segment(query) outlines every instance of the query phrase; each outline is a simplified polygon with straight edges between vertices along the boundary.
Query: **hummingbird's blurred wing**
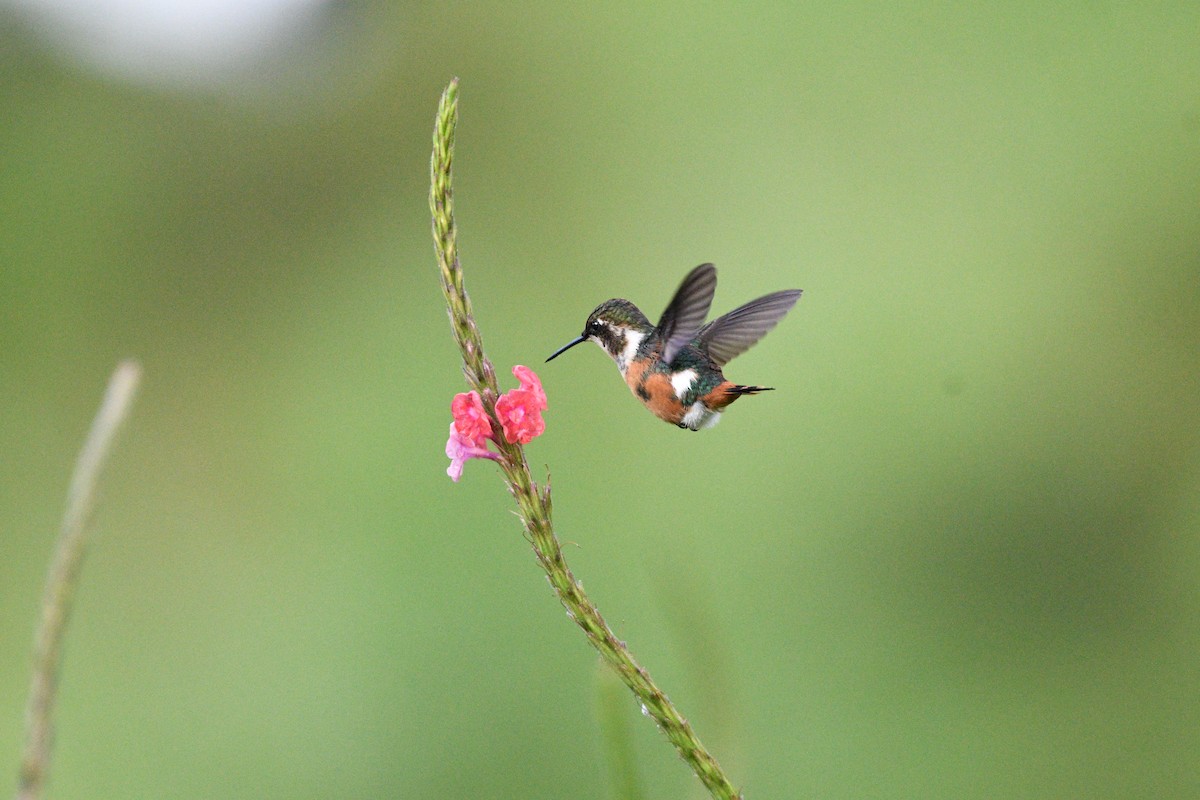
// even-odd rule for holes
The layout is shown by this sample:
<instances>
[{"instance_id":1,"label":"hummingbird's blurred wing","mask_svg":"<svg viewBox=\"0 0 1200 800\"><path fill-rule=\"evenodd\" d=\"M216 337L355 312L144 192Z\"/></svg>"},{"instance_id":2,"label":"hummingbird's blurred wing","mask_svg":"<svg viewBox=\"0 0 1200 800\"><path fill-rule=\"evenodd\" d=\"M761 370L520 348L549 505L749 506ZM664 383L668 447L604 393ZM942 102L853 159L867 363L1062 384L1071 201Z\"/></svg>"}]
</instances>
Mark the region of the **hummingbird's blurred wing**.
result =
<instances>
[{"instance_id":1,"label":"hummingbird's blurred wing","mask_svg":"<svg viewBox=\"0 0 1200 800\"><path fill-rule=\"evenodd\" d=\"M718 367L722 367L736 356L746 351L774 327L793 307L801 295L801 290L788 290L773 293L749 302L718 318L702 328L699 333L699 347L709 354Z\"/></svg>"},{"instance_id":2,"label":"hummingbird's blurred wing","mask_svg":"<svg viewBox=\"0 0 1200 800\"><path fill-rule=\"evenodd\" d=\"M656 329L665 342L663 361L669 365L680 349L692 341L701 329L708 314L716 287L716 269L710 262L695 268L686 276L662 315Z\"/></svg>"}]
</instances>

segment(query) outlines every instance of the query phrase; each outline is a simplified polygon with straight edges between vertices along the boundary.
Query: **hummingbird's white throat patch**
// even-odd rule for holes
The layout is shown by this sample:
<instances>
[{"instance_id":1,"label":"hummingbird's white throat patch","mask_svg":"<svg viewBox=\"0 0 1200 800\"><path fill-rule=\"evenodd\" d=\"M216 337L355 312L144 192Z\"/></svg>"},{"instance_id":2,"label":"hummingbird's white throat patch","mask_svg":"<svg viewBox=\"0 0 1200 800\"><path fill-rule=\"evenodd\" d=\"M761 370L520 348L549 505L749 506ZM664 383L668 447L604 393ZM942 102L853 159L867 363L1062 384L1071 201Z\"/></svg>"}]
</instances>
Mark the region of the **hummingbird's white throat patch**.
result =
<instances>
[{"instance_id":1,"label":"hummingbird's white throat patch","mask_svg":"<svg viewBox=\"0 0 1200 800\"><path fill-rule=\"evenodd\" d=\"M620 331L623 336L623 346L620 351L613 356L623 377L629 365L634 359L638 349L645 337L645 333L626 328Z\"/></svg>"}]
</instances>

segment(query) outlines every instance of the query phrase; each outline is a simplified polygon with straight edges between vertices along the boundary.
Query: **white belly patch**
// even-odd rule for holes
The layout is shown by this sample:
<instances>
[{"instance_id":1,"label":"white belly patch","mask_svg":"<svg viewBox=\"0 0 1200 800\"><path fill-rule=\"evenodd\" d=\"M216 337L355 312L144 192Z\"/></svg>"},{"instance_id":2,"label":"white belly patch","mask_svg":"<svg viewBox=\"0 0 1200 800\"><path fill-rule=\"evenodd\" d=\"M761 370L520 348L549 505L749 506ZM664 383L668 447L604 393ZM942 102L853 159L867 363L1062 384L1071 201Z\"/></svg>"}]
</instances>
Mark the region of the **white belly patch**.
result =
<instances>
[{"instance_id":1,"label":"white belly patch","mask_svg":"<svg viewBox=\"0 0 1200 800\"><path fill-rule=\"evenodd\" d=\"M720 421L721 413L707 408L701 401L695 401L684 415L681 421L682 425L692 430L701 430L713 427Z\"/></svg>"}]
</instances>

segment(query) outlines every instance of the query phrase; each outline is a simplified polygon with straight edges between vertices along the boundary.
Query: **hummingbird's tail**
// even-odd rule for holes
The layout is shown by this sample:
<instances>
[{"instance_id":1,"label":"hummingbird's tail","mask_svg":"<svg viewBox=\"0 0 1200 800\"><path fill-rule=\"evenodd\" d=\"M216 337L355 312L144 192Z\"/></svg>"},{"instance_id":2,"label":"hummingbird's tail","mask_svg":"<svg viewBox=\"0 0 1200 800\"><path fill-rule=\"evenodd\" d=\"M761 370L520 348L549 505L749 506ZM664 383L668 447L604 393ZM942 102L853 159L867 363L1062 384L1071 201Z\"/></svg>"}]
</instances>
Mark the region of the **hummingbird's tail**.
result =
<instances>
[{"instance_id":1,"label":"hummingbird's tail","mask_svg":"<svg viewBox=\"0 0 1200 800\"><path fill-rule=\"evenodd\" d=\"M770 387L746 385L738 385L734 384L725 390L729 393L737 396L746 395L752 395L764 391L772 391L775 387Z\"/></svg>"},{"instance_id":2,"label":"hummingbird's tail","mask_svg":"<svg viewBox=\"0 0 1200 800\"><path fill-rule=\"evenodd\" d=\"M712 411L720 411L743 395L750 395L765 391L772 391L773 387L742 385L735 384L729 381L724 381L709 393L700 398L704 405Z\"/></svg>"}]
</instances>

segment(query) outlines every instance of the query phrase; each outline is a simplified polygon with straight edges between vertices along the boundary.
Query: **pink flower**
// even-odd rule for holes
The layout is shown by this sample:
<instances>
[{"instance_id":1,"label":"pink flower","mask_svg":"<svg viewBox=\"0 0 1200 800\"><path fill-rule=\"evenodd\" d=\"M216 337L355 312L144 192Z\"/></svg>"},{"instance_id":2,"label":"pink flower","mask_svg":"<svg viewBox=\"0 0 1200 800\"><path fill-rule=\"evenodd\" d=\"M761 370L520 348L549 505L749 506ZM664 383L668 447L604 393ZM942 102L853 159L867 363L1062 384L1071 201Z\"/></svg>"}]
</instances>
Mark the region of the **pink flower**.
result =
<instances>
[{"instance_id":1,"label":"pink flower","mask_svg":"<svg viewBox=\"0 0 1200 800\"><path fill-rule=\"evenodd\" d=\"M456 394L451 403L452 419L445 453L452 461L446 472L456 483L461 477L466 461L475 458L502 459L501 455L488 449L488 438L496 441L491 422L476 391ZM505 438L510 443L526 444L546 430L540 413L547 408L547 399L537 376L529 367L518 365L512 369L521 386L502 395L495 403L495 413L501 424Z\"/></svg>"},{"instance_id":2,"label":"pink flower","mask_svg":"<svg viewBox=\"0 0 1200 800\"><path fill-rule=\"evenodd\" d=\"M462 438L478 446L485 446L484 440L492 436L492 427L491 422L483 407L479 394L473 390L469 392L456 394L452 401L451 408L454 421L454 427Z\"/></svg>"},{"instance_id":3,"label":"pink flower","mask_svg":"<svg viewBox=\"0 0 1200 800\"><path fill-rule=\"evenodd\" d=\"M538 376L528 367L521 365L516 365L513 369L514 376L517 377L521 384L520 389L529 391L534 394L541 410L545 410L548 406L546 396L543 390Z\"/></svg>"},{"instance_id":4,"label":"pink flower","mask_svg":"<svg viewBox=\"0 0 1200 800\"><path fill-rule=\"evenodd\" d=\"M451 460L451 464L447 469L447 473L455 483L460 479L466 461L472 458L486 458L499 461L500 455L487 449L486 441L476 442L464 437L457 429L457 421L450 424L449 435L446 447L446 454Z\"/></svg>"},{"instance_id":5,"label":"pink flower","mask_svg":"<svg viewBox=\"0 0 1200 800\"><path fill-rule=\"evenodd\" d=\"M511 390L500 397L495 406L496 414L501 423L506 440L512 443L526 444L545 430L545 423L540 413L547 408L547 398L535 373L525 366L517 365L512 371L522 385L517 389Z\"/></svg>"}]
</instances>

